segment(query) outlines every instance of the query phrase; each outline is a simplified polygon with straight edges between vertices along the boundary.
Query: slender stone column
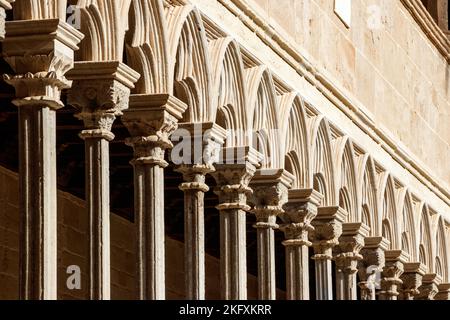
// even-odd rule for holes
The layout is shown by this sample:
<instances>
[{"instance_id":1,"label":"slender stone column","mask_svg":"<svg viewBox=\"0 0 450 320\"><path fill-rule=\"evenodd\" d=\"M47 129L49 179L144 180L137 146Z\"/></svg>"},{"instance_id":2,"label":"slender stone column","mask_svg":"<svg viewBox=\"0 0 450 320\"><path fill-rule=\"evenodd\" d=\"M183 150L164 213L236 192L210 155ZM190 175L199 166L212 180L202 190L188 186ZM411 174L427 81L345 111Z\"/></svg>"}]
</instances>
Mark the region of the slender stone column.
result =
<instances>
[{"instance_id":1,"label":"slender stone column","mask_svg":"<svg viewBox=\"0 0 450 320\"><path fill-rule=\"evenodd\" d=\"M361 252L363 259L358 262L358 274L360 278L359 286L361 290L361 300L376 300L376 280L377 274L381 273L382 270L385 265L385 251L388 250L390 243L386 238L380 237L365 237L365 245Z\"/></svg>"},{"instance_id":2,"label":"slender stone column","mask_svg":"<svg viewBox=\"0 0 450 320\"><path fill-rule=\"evenodd\" d=\"M335 258L336 264L336 286L337 300L357 300L357 280L356 278L358 262L363 259L363 256L359 253L364 246L364 238L368 236L369 232L369 227L362 223L345 223L343 226L343 231L341 236L339 239L339 246L335 247L336 254Z\"/></svg>"},{"instance_id":3,"label":"slender stone column","mask_svg":"<svg viewBox=\"0 0 450 320\"><path fill-rule=\"evenodd\" d=\"M434 300L450 300L450 283L443 283L438 286L438 292L434 298Z\"/></svg>"},{"instance_id":4,"label":"slender stone column","mask_svg":"<svg viewBox=\"0 0 450 320\"><path fill-rule=\"evenodd\" d=\"M295 190L289 190L288 197L288 201L283 208L285 212L279 216L283 222L280 228L284 233L286 239L283 243L286 249L286 274L287 300L310 300L309 289L309 256L308 249L312 244L308 239L308 233L314 229L310 222L317 216L318 207L324 196L312 189L305 189L301 190L297 189Z\"/></svg>"},{"instance_id":5,"label":"slender stone column","mask_svg":"<svg viewBox=\"0 0 450 320\"><path fill-rule=\"evenodd\" d=\"M252 204L254 204L253 213L255 214L257 222L254 226L257 230L258 266L258 296L260 300L276 300L275 256L275 241L274 230L279 227L276 222L277 216L284 212L282 207L288 200L288 191L292 184L295 177L285 170L258 170L252 180L251 185L253 192L251 199Z\"/></svg>"},{"instance_id":6,"label":"slender stone column","mask_svg":"<svg viewBox=\"0 0 450 320\"><path fill-rule=\"evenodd\" d=\"M419 288L422 284L422 279L425 274L426 270L425 266L420 263L404 263L404 272L400 278L403 282L402 287L400 291L400 300L415 300L419 293Z\"/></svg>"},{"instance_id":7,"label":"slender stone column","mask_svg":"<svg viewBox=\"0 0 450 320\"><path fill-rule=\"evenodd\" d=\"M439 285L442 281L442 279L439 275L435 274L425 274L422 279L422 285L418 288L419 293L416 297L415 300L434 300L435 296L438 294L439 290Z\"/></svg>"},{"instance_id":8,"label":"slender stone column","mask_svg":"<svg viewBox=\"0 0 450 320\"><path fill-rule=\"evenodd\" d=\"M191 300L205 300L205 260L204 237L204 194L209 191L209 187L205 184L206 174L214 172L215 169L213 164L218 161L220 151L226 136L226 131L219 126L213 123L186 123L180 125L180 130L184 130L186 135L181 143L186 144L188 140L190 150L184 150L191 153L191 157L184 159L183 163L175 169L183 175L184 182L180 185L180 190L184 191L185 247L185 281L186 299Z\"/></svg>"},{"instance_id":9,"label":"slender stone column","mask_svg":"<svg viewBox=\"0 0 450 320\"><path fill-rule=\"evenodd\" d=\"M403 282L400 278L404 271L404 264L410 259L407 253L401 250L390 250L385 252L385 265L382 272L381 287L380 296L380 300L397 300L399 295L398 289L400 288Z\"/></svg>"},{"instance_id":10,"label":"slender stone column","mask_svg":"<svg viewBox=\"0 0 450 320\"><path fill-rule=\"evenodd\" d=\"M57 277L57 199L56 162L56 110L63 107L60 97L61 90L69 88L71 84L63 75L72 67L74 52L83 35L67 24L56 19L35 21L29 20L6 22L7 36L3 43L3 55L17 75L4 75L5 81L16 88L16 98L13 102L19 109L19 165L20 187L20 299L57 299Z\"/></svg>"},{"instance_id":11,"label":"slender stone column","mask_svg":"<svg viewBox=\"0 0 450 320\"><path fill-rule=\"evenodd\" d=\"M137 250L136 272L138 300L165 300L165 241L164 208L164 168L169 164L164 160L165 150L173 147L169 137L177 128L178 122L187 108L183 102L170 95L144 94L142 95L131 95L129 109L124 111L122 121L132 136L127 140L127 144L134 148L134 158L131 162L134 168L136 246Z\"/></svg>"},{"instance_id":12,"label":"slender stone column","mask_svg":"<svg viewBox=\"0 0 450 320\"><path fill-rule=\"evenodd\" d=\"M81 112L76 116L83 121L86 129L81 132L80 137L85 141L86 171L86 198L89 221L88 241L89 245L89 272L89 296L91 300L110 300L110 239L109 166L109 141L113 140L114 136L111 130L116 117L122 115L122 111L128 108L130 90L139 77L139 74L120 62L108 61L110 62L76 62L74 68L67 74L68 78L74 81L73 86L68 95L68 104L77 108Z\"/></svg>"},{"instance_id":13,"label":"slender stone column","mask_svg":"<svg viewBox=\"0 0 450 320\"><path fill-rule=\"evenodd\" d=\"M0 42L4 40L5 38L5 33L6 11L12 9L11 3L12 3L16 0L0 0Z\"/></svg>"},{"instance_id":14,"label":"slender stone column","mask_svg":"<svg viewBox=\"0 0 450 320\"><path fill-rule=\"evenodd\" d=\"M313 227L316 229L310 233L310 238L313 244L314 252L313 260L315 261L316 299L319 300L333 300L332 267L331 263L333 258L332 253L333 248L338 244L338 239L342 233L342 225L348 212L339 207L320 207L318 210L318 216L312 221Z\"/></svg>"},{"instance_id":15,"label":"slender stone column","mask_svg":"<svg viewBox=\"0 0 450 320\"><path fill-rule=\"evenodd\" d=\"M221 298L227 300L247 300L246 235L246 213L251 209L247 204L247 197L253 192L249 187L249 183L256 171L256 167L259 166L259 161L260 155L257 151L250 147L243 147L241 148L224 148L221 154L226 156L226 163L216 165L216 170L213 175L217 183L215 191L219 198L219 204L217 208L220 212L220 265L221 287Z\"/></svg>"}]
</instances>

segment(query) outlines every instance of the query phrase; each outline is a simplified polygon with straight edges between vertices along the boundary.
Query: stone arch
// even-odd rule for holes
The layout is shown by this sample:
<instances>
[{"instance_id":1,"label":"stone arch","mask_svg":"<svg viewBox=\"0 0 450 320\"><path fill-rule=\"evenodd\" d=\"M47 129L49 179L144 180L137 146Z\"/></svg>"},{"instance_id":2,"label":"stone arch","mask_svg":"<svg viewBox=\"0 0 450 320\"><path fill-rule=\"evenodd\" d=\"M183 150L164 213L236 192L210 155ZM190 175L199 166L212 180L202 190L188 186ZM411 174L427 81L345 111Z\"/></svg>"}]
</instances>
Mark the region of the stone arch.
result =
<instances>
[{"instance_id":1,"label":"stone arch","mask_svg":"<svg viewBox=\"0 0 450 320\"><path fill-rule=\"evenodd\" d=\"M169 50L169 69L174 86L174 94L189 106L184 115L183 122L215 122L215 114L212 91L212 69L210 65L211 61L209 55L207 38L200 14L194 6L190 5L176 6L170 8L171 12L166 15L168 28Z\"/></svg>"},{"instance_id":2,"label":"stone arch","mask_svg":"<svg viewBox=\"0 0 450 320\"><path fill-rule=\"evenodd\" d=\"M338 200L336 198L336 191L333 160L331 146L331 138L329 125L327 120L321 116L313 118L310 124L310 133L311 167L311 180L314 181L314 188L319 180L322 190L315 189L324 195L323 204L325 206L334 206L338 204Z\"/></svg>"},{"instance_id":3,"label":"stone arch","mask_svg":"<svg viewBox=\"0 0 450 320\"><path fill-rule=\"evenodd\" d=\"M213 108L216 110L216 123L228 130L228 138L226 142L227 146L244 146L250 144L248 133L247 101L247 93L245 88L244 75L244 67L239 45L230 37L216 39L210 43L210 56L212 60L213 76L213 94L215 94L214 101L217 105Z\"/></svg>"},{"instance_id":4,"label":"stone arch","mask_svg":"<svg viewBox=\"0 0 450 320\"><path fill-rule=\"evenodd\" d=\"M80 48L76 53L77 60L82 61L122 61L125 41L125 34L128 28L128 16L131 4L131 0L112 1L84 0L79 0L77 5L80 10L81 26L81 32L86 36L80 43Z\"/></svg>"},{"instance_id":5,"label":"stone arch","mask_svg":"<svg viewBox=\"0 0 450 320\"><path fill-rule=\"evenodd\" d=\"M390 221L387 219L383 219L382 226L382 236L387 239L390 242L391 250L393 246L392 244L395 238L394 235L391 225Z\"/></svg>"},{"instance_id":6,"label":"stone arch","mask_svg":"<svg viewBox=\"0 0 450 320\"><path fill-rule=\"evenodd\" d=\"M400 236L397 216L396 201L393 178L389 173L385 172L383 177L381 178L379 192L380 201L379 201L382 214L383 224L388 220L391 232L390 247L392 249L400 249L401 244L400 241Z\"/></svg>"},{"instance_id":7,"label":"stone arch","mask_svg":"<svg viewBox=\"0 0 450 320\"><path fill-rule=\"evenodd\" d=\"M439 275L439 268L440 266L440 274L445 282L449 280L448 275L449 277L448 270L448 244L446 240L445 232L445 228L444 221L441 215L438 222L436 236L436 258L435 270ZM439 260L439 264L438 266L438 262Z\"/></svg>"},{"instance_id":8,"label":"stone arch","mask_svg":"<svg viewBox=\"0 0 450 320\"><path fill-rule=\"evenodd\" d=\"M59 18L64 20L66 16L67 0L31 0L25 1L16 1L12 3L13 7L14 20L36 20L51 19L55 19Z\"/></svg>"},{"instance_id":9,"label":"stone arch","mask_svg":"<svg viewBox=\"0 0 450 320\"><path fill-rule=\"evenodd\" d=\"M424 263L427 267L430 273L434 269L434 262L433 247L431 233L431 225L429 219L429 211L428 206L424 205L421 211L419 223L419 237L420 245L423 249L424 259Z\"/></svg>"},{"instance_id":10,"label":"stone arch","mask_svg":"<svg viewBox=\"0 0 450 320\"><path fill-rule=\"evenodd\" d=\"M376 173L373 160L369 154L365 154L359 158L357 169L357 186L358 198L360 201L359 209L361 210L361 218L364 223L370 227L370 236L380 236L382 231L381 228L382 220L382 216L379 212L377 200L377 192Z\"/></svg>"},{"instance_id":11,"label":"stone arch","mask_svg":"<svg viewBox=\"0 0 450 320\"><path fill-rule=\"evenodd\" d=\"M164 93L173 94L173 80L170 76L169 68L168 35L167 24L164 12L164 7L161 0L133 0L129 14L129 30L126 35L126 42L127 64L132 68L140 73L141 77L135 85L134 93L141 94Z\"/></svg>"},{"instance_id":12,"label":"stone arch","mask_svg":"<svg viewBox=\"0 0 450 320\"><path fill-rule=\"evenodd\" d=\"M252 145L263 155L262 168L282 168L284 160L281 160L281 145L279 129L279 116L277 111L278 107L272 76L265 66L260 66L246 70L246 79L248 86L248 113L251 115L249 127L253 128L252 141Z\"/></svg>"},{"instance_id":13,"label":"stone arch","mask_svg":"<svg viewBox=\"0 0 450 320\"><path fill-rule=\"evenodd\" d=\"M281 136L285 138L281 141L284 141L282 153L289 157L290 161L297 161L293 164L293 168L296 168L295 172L290 172L297 176L293 186L294 189L309 188L313 185L308 174L310 167L309 159L310 155L308 141L308 131L307 131L303 100L295 93L284 94L281 98L280 108L283 112L281 119L281 123L286 125L281 126ZM286 167L285 169L289 171Z\"/></svg>"},{"instance_id":14,"label":"stone arch","mask_svg":"<svg viewBox=\"0 0 450 320\"><path fill-rule=\"evenodd\" d=\"M343 207L348 213L347 218L348 222L361 222L360 210L358 207L360 202L359 195L357 191L355 155L352 141L347 137L337 139L335 146L335 164L336 180L338 185L339 203L341 207L341 200L346 200L342 202Z\"/></svg>"},{"instance_id":15,"label":"stone arch","mask_svg":"<svg viewBox=\"0 0 450 320\"><path fill-rule=\"evenodd\" d=\"M400 230L402 237L402 243L407 240L407 247L410 251L405 251L409 254L412 261L417 261L418 257L418 240L417 242L414 214L412 200L411 196L409 192L406 188L403 188L399 194L399 201L397 205L398 212L397 216L401 218L400 226Z\"/></svg>"}]
</instances>

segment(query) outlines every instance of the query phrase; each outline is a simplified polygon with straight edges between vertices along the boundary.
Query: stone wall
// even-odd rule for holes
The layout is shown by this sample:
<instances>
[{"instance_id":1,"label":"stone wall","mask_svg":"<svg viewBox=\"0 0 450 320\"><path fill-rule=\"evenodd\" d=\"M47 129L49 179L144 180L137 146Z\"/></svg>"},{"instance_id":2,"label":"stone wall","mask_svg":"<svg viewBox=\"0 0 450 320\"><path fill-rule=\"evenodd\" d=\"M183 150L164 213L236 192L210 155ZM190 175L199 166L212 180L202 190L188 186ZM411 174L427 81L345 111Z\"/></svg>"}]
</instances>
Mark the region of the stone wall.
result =
<instances>
[{"instance_id":1,"label":"stone wall","mask_svg":"<svg viewBox=\"0 0 450 320\"><path fill-rule=\"evenodd\" d=\"M448 156L450 152L450 108L449 101L450 93L449 64L434 46L400 1L384 0L353 0L351 25L348 29L334 12L334 0L248 0L272 27L289 38L314 59L317 66L323 68L336 79L336 81L358 99L374 117L377 124L386 128L415 155L429 167L436 176L449 185L450 175L448 168Z\"/></svg>"},{"instance_id":2,"label":"stone wall","mask_svg":"<svg viewBox=\"0 0 450 320\"><path fill-rule=\"evenodd\" d=\"M67 193L59 191L58 196L58 299L70 300L77 299L87 299L87 274L82 271L87 269L87 261L85 257L87 250L87 222L83 201ZM0 166L0 300L18 299L19 238L18 175ZM135 268L135 241L132 223L112 213L111 218L111 293L112 299L134 299L135 280L134 276ZM168 299L184 299L184 266L183 255L184 247L183 243L166 237L166 289ZM219 272L220 264L218 259L206 255L206 298L211 299L220 299L220 283ZM67 266L76 265L80 267L82 272L82 290L69 290L66 285L67 277ZM249 275L248 283L249 289L249 299L257 299L257 281L256 277ZM285 294L280 290L278 294L281 300Z\"/></svg>"}]
</instances>

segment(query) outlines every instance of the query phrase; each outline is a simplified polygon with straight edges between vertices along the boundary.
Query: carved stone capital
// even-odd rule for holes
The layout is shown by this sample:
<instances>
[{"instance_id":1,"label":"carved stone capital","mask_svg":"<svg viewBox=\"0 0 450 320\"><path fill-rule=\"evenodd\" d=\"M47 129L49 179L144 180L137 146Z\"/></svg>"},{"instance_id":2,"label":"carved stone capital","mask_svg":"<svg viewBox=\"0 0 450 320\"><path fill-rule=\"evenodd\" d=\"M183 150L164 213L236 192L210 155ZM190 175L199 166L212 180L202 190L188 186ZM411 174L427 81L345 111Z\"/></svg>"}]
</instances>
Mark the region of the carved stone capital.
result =
<instances>
[{"instance_id":1,"label":"carved stone capital","mask_svg":"<svg viewBox=\"0 0 450 320\"><path fill-rule=\"evenodd\" d=\"M310 246L313 244L308 241L308 232L315 230L311 223L311 222L317 215L318 206L319 206L323 198L321 194L312 189L292 189L288 191L288 202L283 207L284 212L279 216L284 223L279 227L285 234L287 240L283 243L285 246L292 245L303 245Z\"/></svg>"},{"instance_id":2,"label":"carved stone capital","mask_svg":"<svg viewBox=\"0 0 450 320\"><path fill-rule=\"evenodd\" d=\"M410 256L405 252L401 250L389 250L385 252L385 265L382 271L381 288L380 294L385 300L389 300L396 299L399 294L398 289L403 283L400 277L404 271L404 264L408 262Z\"/></svg>"},{"instance_id":3,"label":"carved stone capital","mask_svg":"<svg viewBox=\"0 0 450 320\"><path fill-rule=\"evenodd\" d=\"M422 283L422 279L426 271L426 267L420 263L404 263L404 272L400 277L403 283L401 291L404 300L413 300L419 293L418 289Z\"/></svg>"},{"instance_id":4,"label":"carved stone capital","mask_svg":"<svg viewBox=\"0 0 450 320\"><path fill-rule=\"evenodd\" d=\"M437 300L450 300L450 283L441 283L438 287L439 292L435 295L434 299Z\"/></svg>"},{"instance_id":5,"label":"carved stone capital","mask_svg":"<svg viewBox=\"0 0 450 320\"><path fill-rule=\"evenodd\" d=\"M277 216L284 212L283 207L288 200L288 191L294 180L294 176L285 170L281 169L282 170L257 170L250 184L253 190L253 194L250 198L250 202L254 205L252 212L256 215L257 221L255 228L266 228L270 227L274 228L278 228L276 221Z\"/></svg>"},{"instance_id":6,"label":"carved stone capital","mask_svg":"<svg viewBox=\"0 0 450 320\"><path fill-rule=\"evenodd\" d=\"M48 19L46 20L35 20L13 21L6 23L7 36L3 42L3 56L16 74L12 75L4 75L4 80L15 88L17 98L12 102L18 106L44 106L55 109L63 107L60 97L61 90L70 87L71 83L65 77L66 72L72 68L74 59L74 51L78 49L77 44L82 40L83 35L66 23L57 19Z\"/></svg>"},{"instance_id":7,"label":"carved stone capital","mask_svg":"<svg viewBox=\"0 0 450 320\"><path fill-rule=\"evenodd\" d=\"M164 159L165 150L173 147L169 137L178 127L178 123L187 107L184 103L172 96L165 94L151 94L147 95L131 95L128 109L123 112L122 121L132 136L125 142L134 149L134 158L131 164L143 164L158 165L165 168L168 164Z\"/></svg>"},{"instance_id":8,"label":"carved stone capital","mask_svg":"<svg viewBox=\"0 0 450 320\"><path fill-rule=\"evenodd\" d=\"M442 277L436 274L425 274L422 279L422 284L419 288L419 293L416 298L416 300L434 300L435 296L438 294L439 290L439 285L442 281Z\"/></svg>"},{"instance_id":9,"label":"carved stone capital","mask_svg":"<svg viewBox=\"0 0 450 320\"><path fill-rule=\"evenodd\" d=\"M320 207L316 218L312 222L314 229L310 234L310 239L313 245L316 255L319 255L326 252L327 257L332 254L331 250L338 244L338 239L342 233L342 225L348 213L343 209L339 207Z\"/></svg>"},{"instance_id":10,"label":"carved stone capital","mask_svg":"<svg viewBox=\"0 0 450 320\"><path fill-rule=\"evenodd\" d=\"M113 61L107 62L76 62L74 68L67 73L67 77L73 81L73 85L68 95L68 104L76 108L80 111L77 116L81 120L83 120L86 130L82 134L83 138L94 137L101 137L109 140L114 137L110 131L116 117L121 115L124 110L128 108L130 94L130 90L134 87L134 83L138 80L139 74L121 62Z\"/></svg>"},{"instance_id":11,"label":"carved stone capital","mask_svg":"<svg viewBox=\"0 0 450 320\"><path fill-rule=\"evenodd\" d=\"M364 246L364 239L368 236L370 228L366 225L362 223L344 223L342 229L342 234L339 238L339 245L335 247L335 252L336 254L335 259L337 268L343 272L352 274L358 272L357 266L359 261L363 259L363 256L359 253Z\"/></svg>"},{"instance_id":12,"label":"carved stone capital","mask_svg":"<svg viewBox=\"0 0 450 320\"><path fill-rule=\"evenodd\" d=\"M219 197L220 204L217 207L218 210L237 209L241 209L247 211L251 210L247 203L247 197L252 194L252 190L249 186L250 182L256 171L259 164L258 160L260 156L256 150L250 147L240 147L238 148L223 148L221 152L235 155L233 163L230 161L226 164L216 164L216 171L211 175L216 179L217 186L214 191Z\"/></svg>"}]
</instances>

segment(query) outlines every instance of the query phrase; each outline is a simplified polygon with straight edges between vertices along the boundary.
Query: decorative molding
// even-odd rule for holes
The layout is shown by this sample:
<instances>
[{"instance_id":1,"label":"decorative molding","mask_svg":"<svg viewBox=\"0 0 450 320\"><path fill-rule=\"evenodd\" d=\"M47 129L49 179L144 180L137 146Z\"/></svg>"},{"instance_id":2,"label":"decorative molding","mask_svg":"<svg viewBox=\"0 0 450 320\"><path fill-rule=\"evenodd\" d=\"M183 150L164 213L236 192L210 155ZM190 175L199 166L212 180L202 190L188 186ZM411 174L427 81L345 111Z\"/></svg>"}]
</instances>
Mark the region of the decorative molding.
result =
<instances>
[{"instance_id":1,"label":"decorative molding","mask_svg":"<svg viewBox=\"0 0 450 320\"><path fill-rule=\"evenodd\" d=\"M258 36L263 43L264 43L282 58L285 62L302 76L362 130L366 134L378 144L396 161L448 205L450 205L450 191L447 186L432 174L416 157L412 155L396 142L396 139L384 129L379 128L372 118L365 110L361 103L354 98L349 92L340 86L336 85L334 79L323 70L317 67L318 64L298 50L294 44L278 32L258 13L250 6L246 0L218 0L224 7L241 20L243 24Z\"/></svg>"}]
</instances>

